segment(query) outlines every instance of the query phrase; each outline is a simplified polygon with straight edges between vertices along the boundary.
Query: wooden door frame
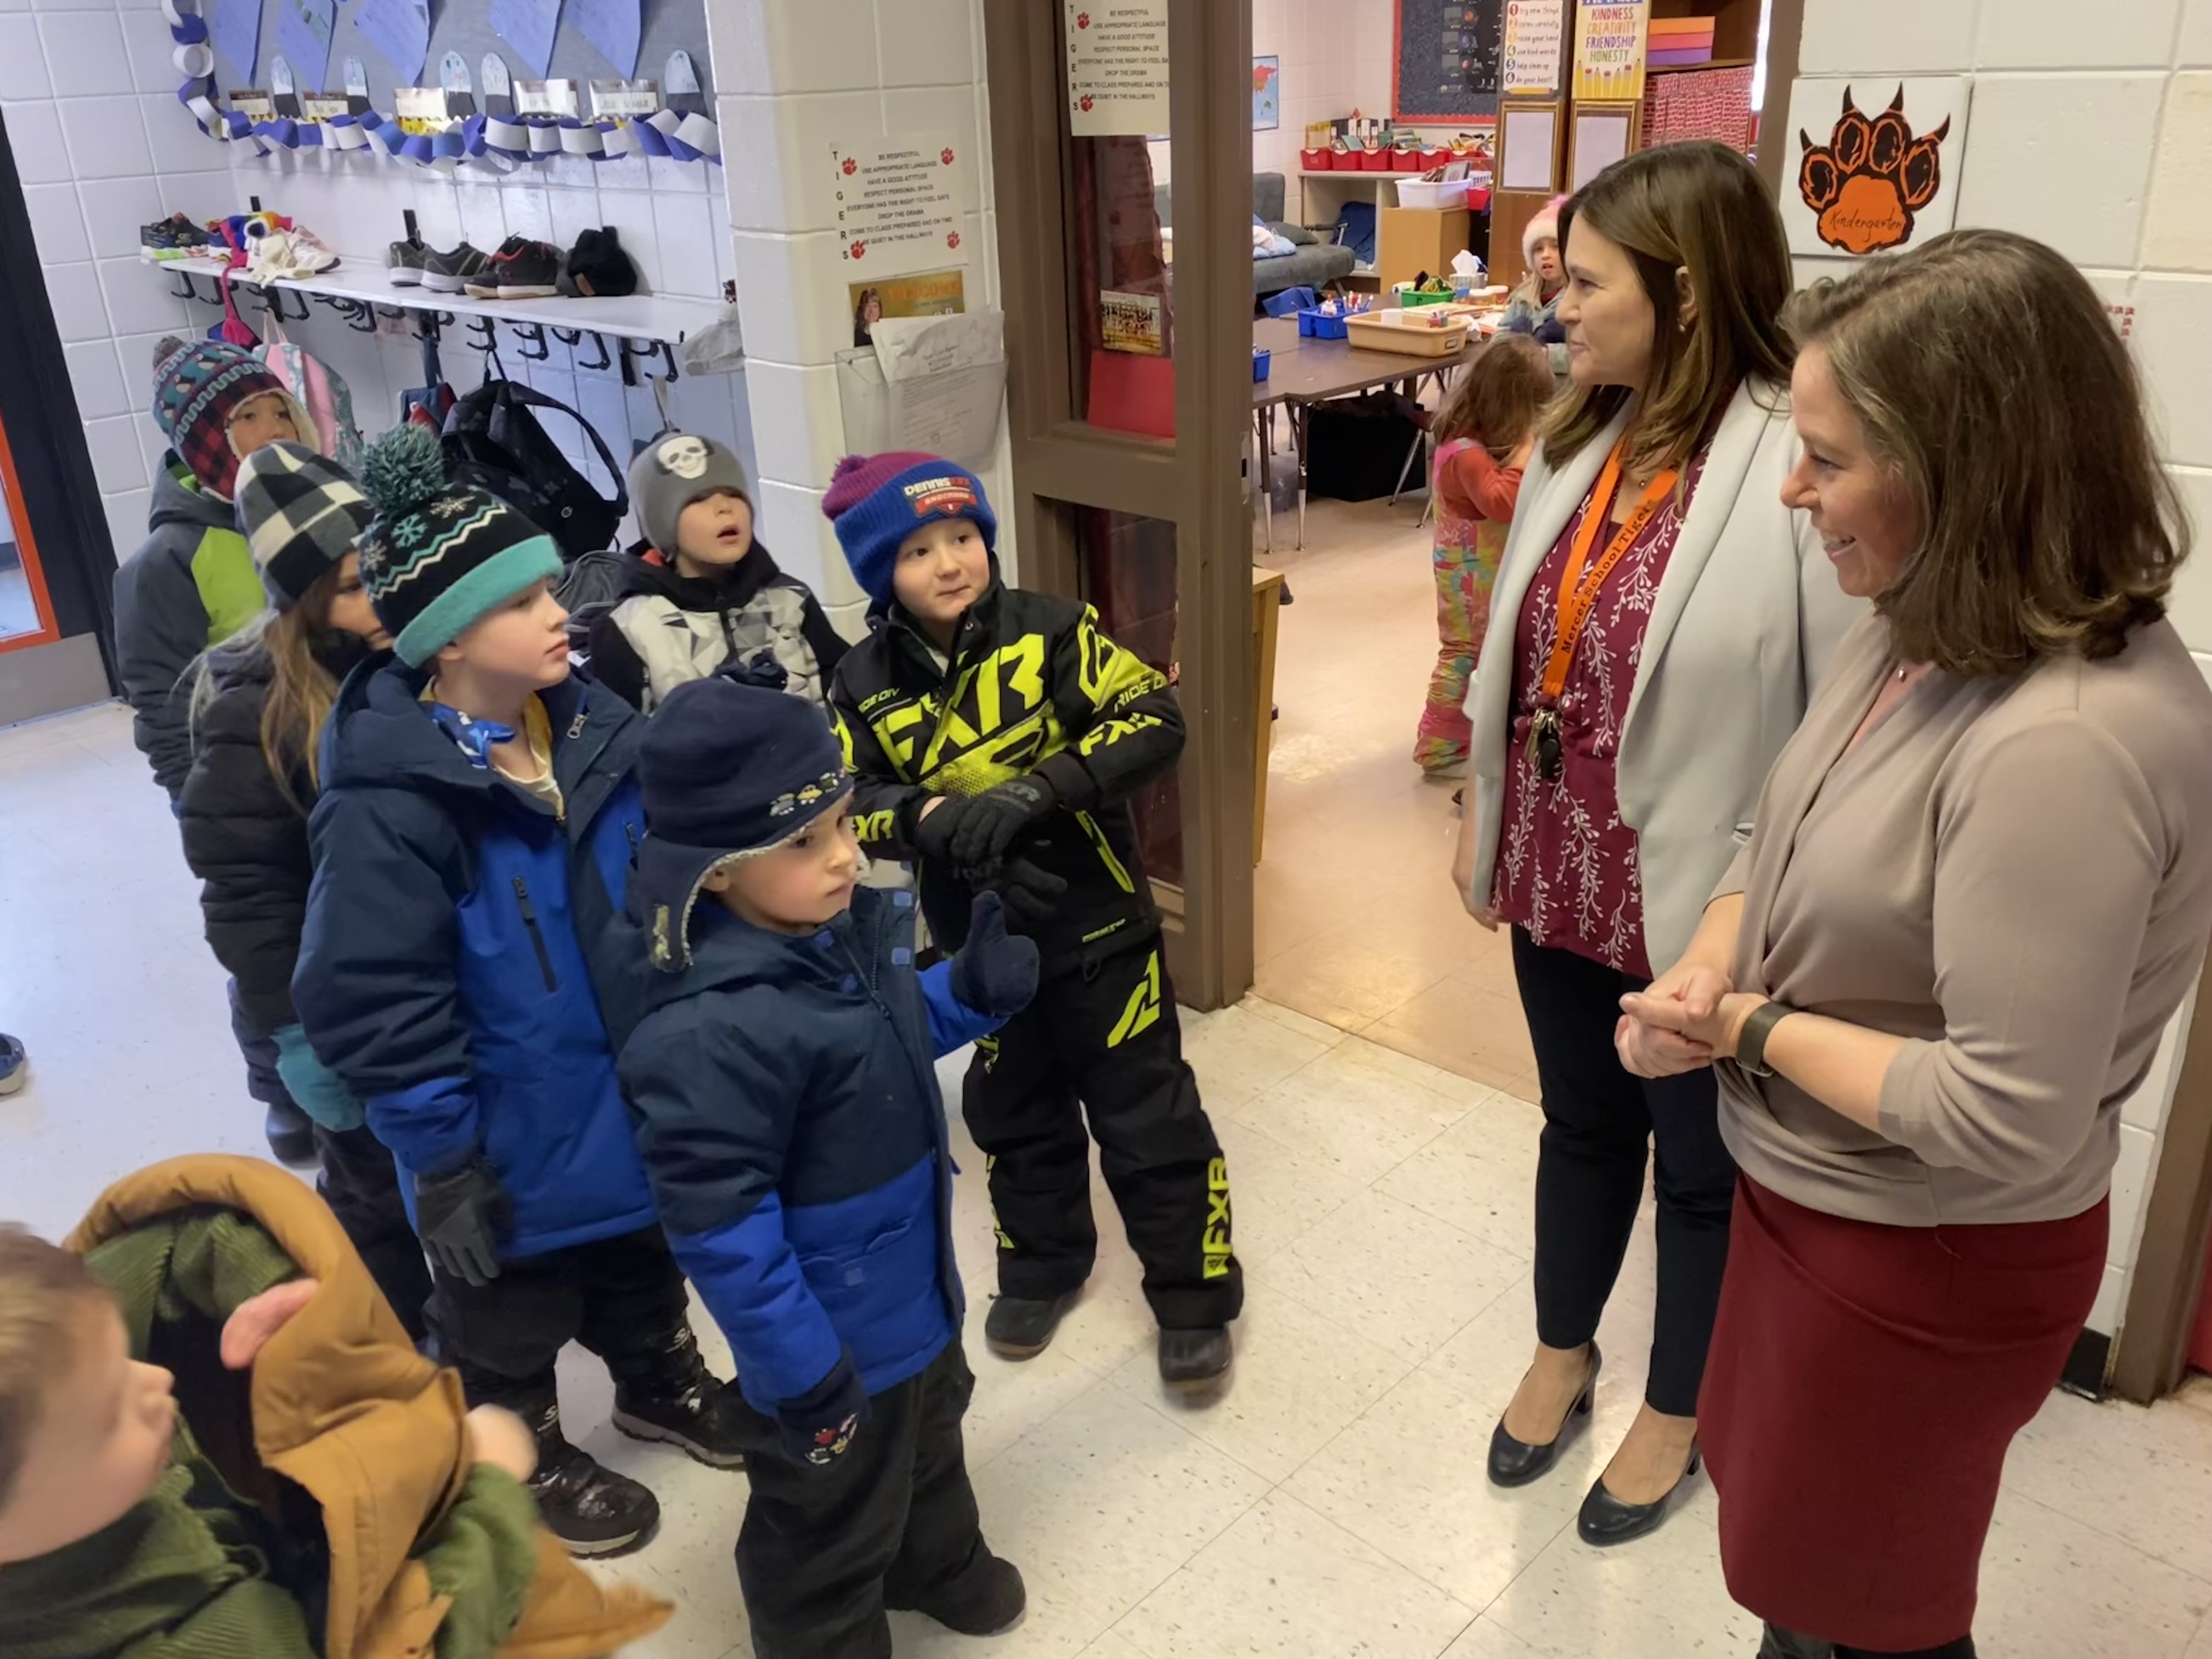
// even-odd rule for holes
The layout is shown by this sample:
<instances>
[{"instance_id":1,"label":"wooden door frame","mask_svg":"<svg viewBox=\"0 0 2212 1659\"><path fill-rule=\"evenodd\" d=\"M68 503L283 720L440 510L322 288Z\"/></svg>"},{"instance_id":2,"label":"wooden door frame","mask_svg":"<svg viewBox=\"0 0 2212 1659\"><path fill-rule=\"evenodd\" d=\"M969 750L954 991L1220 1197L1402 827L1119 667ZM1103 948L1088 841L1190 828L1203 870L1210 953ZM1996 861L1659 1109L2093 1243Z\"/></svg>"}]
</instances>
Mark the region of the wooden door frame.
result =
<instances>
[{"instance_id":1,"label":"wooden door frame","mask_svg":"<svg viewBox=\"0 0 2212 1659\"><path fill-rule=\"evenodd\" d=\"M1179 771L1185 880L1179 890L1160 890L1170 967L1180 1000L1203 1009L1235 1000L1250 986L1253 964L1250 510L1243 497L1242 457L1250 406L1250 0L1214 0L1170 6L1170 173L1176 197L1173 283L1176 439L1160 440L1094 428L1080 417L1071 291L1074 248L1059 33L1061 7L1039 0L983 0L1001 288L1008 347L1008 422L1014 514L1024 585L1073 596L1080 592L1075 526L1060 502L1140 514L1176 526L1178 693L1189 734Z\"/></svg>"}]
</instances>

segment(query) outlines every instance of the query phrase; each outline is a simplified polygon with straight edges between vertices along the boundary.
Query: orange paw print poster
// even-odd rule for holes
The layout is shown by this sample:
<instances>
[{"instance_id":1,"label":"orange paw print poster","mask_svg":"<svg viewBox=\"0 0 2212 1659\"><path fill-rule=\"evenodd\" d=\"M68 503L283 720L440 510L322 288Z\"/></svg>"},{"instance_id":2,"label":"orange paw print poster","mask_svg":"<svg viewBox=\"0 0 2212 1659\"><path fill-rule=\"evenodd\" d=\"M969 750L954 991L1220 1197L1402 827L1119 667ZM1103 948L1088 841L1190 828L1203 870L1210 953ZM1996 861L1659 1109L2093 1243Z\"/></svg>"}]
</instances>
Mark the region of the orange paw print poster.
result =
<instances>
[{"instance_id":1,"label":"orange paw print poster","mask_svg":"<svg viewBox=\"0 0 2212 1659\"><path fill-rule=\"evenodd\" d=\"M1923 242L1953 228L1966 137L1967 83L1963 78L1860 78L1856 84L1841 80L1800 80L1794 88L1789 127L1798 141L1796 174L1784 187L1782 207L1793 253L1814 258L1855 258L1894 251Z\"/></svg>"}]
</instances>

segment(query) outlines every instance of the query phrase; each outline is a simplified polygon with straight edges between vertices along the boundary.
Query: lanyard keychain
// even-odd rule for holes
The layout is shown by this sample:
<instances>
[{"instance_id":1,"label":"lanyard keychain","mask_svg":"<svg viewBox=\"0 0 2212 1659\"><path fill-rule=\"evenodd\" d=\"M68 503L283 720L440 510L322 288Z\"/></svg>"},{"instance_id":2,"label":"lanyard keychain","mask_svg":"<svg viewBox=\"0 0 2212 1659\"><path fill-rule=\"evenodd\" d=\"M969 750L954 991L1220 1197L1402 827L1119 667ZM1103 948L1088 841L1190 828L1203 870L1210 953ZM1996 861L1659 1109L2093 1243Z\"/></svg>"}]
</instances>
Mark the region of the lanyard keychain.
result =
<instances>
[{"instance_id":1,"label":"lanyard keychain","mask_svg":"<svg viewBox=\"0 0 2212 1659\"><path fill-rule=\"evenodd\" d=\"M1610 508L1620 477L1623 437L1612 449L1595 485L1589 507L1575 536L1559 586L1556 635L1539 685L1544 702L1532 714L1526 741L1541 780L1554 783L1562 776L1564 760L1563 732L1558 707L1582 632L1594 608L1604 580L1638 537L1678 478L1676 469L1664 469L1650 479L1637 507L1615 532L1594 568L1584 570L1598 529Z\"/></svg>"}]
</instances>

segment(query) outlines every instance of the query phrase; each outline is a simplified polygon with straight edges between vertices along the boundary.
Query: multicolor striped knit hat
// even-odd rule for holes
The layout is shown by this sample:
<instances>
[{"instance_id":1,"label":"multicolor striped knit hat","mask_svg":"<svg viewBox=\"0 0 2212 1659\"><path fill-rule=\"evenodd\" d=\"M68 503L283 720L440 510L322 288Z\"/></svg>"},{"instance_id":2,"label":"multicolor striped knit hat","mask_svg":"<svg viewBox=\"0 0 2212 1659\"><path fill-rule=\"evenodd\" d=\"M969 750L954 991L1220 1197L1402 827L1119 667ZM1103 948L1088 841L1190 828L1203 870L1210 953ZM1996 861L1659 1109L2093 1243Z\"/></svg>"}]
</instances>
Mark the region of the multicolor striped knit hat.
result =
<instances>
[{"instance_id":1,"label":"multicolor striped knit hat","mask_svg":"<svg viewBox=\"0 0 2212 1659\"><path fill-rule=\"evenodd\" d=\"M276 442L255 451L239 465L234 516L274 605L283 611L301 600L314 583L355 550L372 520L374 508L347 469L301 444Z\"/></svg>"},{"instance_id":2,"label":"multicolor striped knit hat","mask_svg":"<svg viewBox=\"0 0 2212 1659\"><path fill-rule=\"evenodd\" d=\"M185 341L171 336L156 344L152 417L204 490L228 501L234 495L240 458L231 445L228 421L243 403L271 392L282 397L299 436L311 440L316 430L308 415L263 362L246 350L222 342L205 340Z\"/></svg>"},{"instance_id":3,"label":"multicolor striped knit hat","mask_svg":"<svg viewBox=\"0 0 2212 1659\"><path fill-rule=\"evenodd\" d=\"M535 582L557 577L563 568L554 540L514 507L479 488L447 478L441 440L425 428L409 424L392 429L369 448L364 462L364 484L376 515L360 546L362 577L380 621L394 637L396 652L409 665L420 667L479 619Z\"/></svg>"}]
</instances>

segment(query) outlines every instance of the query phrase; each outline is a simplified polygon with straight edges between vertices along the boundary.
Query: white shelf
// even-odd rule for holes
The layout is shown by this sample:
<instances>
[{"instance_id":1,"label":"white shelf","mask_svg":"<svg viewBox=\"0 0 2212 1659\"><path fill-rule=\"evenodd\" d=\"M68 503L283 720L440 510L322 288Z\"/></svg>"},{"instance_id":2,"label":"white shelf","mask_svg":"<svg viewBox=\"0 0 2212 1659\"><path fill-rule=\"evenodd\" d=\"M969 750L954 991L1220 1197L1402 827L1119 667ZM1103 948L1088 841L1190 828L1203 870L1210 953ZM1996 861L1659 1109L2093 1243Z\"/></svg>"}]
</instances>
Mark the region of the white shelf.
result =
<instances>
[{"instance_id":1,"label":"white shelf","mask_svg":"<svg viewBox=\"0 0 2212 1659\"><path fill-rule=\"evenodd\" d=\"M341 267L310 278L276 278L265 286L333 299L467 317L592 332L611 337L680 343L688 335L719 319L726 308L719 301L644 294L617 297L482 300L460 293L445 294L418 286L392 287L381 269ZM154 268L220 279L225 267L216 261L198 259L156 259L142 254L142 262ZM240 272L233 277L237 287L261 289Z\"/></svg>"}]
</instances>

